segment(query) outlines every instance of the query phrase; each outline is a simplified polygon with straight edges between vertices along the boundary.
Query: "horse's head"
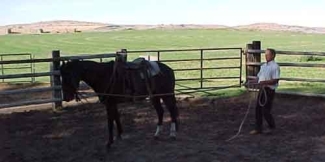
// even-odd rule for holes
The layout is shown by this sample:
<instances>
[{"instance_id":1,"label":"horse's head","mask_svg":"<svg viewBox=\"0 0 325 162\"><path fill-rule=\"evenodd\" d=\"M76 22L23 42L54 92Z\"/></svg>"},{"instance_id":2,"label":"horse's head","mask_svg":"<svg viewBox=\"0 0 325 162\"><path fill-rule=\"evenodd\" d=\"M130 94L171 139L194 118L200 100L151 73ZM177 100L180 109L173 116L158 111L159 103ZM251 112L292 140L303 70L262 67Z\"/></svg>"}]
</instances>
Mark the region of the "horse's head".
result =
<instances>
[{"instance_id":1,"label":"horse's head","mask_svg":"<svg viewBox=\"0 0 325 162\"><path fill-rule=\"evenodd\" d=\"M78 86L79 88L80 78L80 70L82 70L78 65L78 61L70 61L72 62L63 63L60 68L60 70L62 81L63 100L68 102L72 100L76 97Z\"/></svg>"}]
</instances>

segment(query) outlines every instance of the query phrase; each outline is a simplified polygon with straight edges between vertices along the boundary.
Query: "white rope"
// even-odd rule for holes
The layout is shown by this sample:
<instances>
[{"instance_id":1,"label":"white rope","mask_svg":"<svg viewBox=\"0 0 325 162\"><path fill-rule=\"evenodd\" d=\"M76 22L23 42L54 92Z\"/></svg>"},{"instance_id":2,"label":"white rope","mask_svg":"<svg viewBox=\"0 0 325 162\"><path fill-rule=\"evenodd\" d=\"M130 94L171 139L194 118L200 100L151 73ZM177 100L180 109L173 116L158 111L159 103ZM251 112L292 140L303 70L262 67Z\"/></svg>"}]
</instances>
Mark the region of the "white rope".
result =
<instances>
[{"instance_id":1,"label":"white rope","mask_svg":"<svg viewBox=\"0 0 325 162\"><path fill-rule=\"evenodd\" d=\"M258 97L258 101L260 106L263 107L267 104L267 100L268 100L267 96L267 92L266 91L265 86L262 87L258 90L261 91L259 96ZM262 98L264 95L264 101L263 103Z\"/></svg>"},{"instance_id":2,"label":"white rope","mask_svg":"<svg viewBox=\"0 0 325 162\"><path fill-rule=\"evenodd\" d=\"M257 98L259 103L260 106L263 107L266 105L267 101L267 95L265 87L263 86L262 88L261 86L259 90L259 91L256 91L254 91L254 98L253 98L250 96L249 104L244 117L239 127L238 131L235 135L230 138L226 140L227 142L232 140L236 138L237 138L240 133L242 129L242 127L250 111L252 100L255 99ZM249 91L249 88L257 88L255 87L259 85L257 84L250 84L248 81L247 87L248 86L247 90ZM258 95L258 99L256 95L260 90L261 92L259 96ZM263 94L264 96L264 102L261 101Z\"/></svg>"},{"instance_id":3,"label":"white rope","mask_svg":"<svg viewBox=\"0 0 325 162\"><path fill-rule=\"evenodd\" d=\"M227 142L232 140L236 138L237 138L240 133L242 129L242 127L249 113L251 106L251 105L253 98L250 96L248 108L247 109L244 117L239 127L238 131L235 135L230 138L226 140ZM254 94L254 100L256 97L256 92L254 92L255 96Z\"/></svg>"}]
</instances>

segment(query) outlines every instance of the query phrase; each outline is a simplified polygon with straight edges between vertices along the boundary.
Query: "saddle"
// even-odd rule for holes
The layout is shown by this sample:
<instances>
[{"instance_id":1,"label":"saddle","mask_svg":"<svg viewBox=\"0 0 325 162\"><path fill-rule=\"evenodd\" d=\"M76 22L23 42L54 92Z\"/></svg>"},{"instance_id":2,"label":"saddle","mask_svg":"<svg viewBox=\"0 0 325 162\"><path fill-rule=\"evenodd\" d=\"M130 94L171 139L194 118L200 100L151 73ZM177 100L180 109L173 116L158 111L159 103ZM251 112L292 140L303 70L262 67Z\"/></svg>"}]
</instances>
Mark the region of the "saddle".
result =
<instances>
[{"instance_id":1,"label":"saddle","mask_svg":"<svg viewBox=\"0 0 325 162\"><path fill-rule=\"evenodd\" d=\"M124 88L125 93L136 97L137 96L141 96L148 95L154 91L155 87L153 77L159 74L160 73L160 69L157 63L157 62L145 60L144 58L138 58L130 62L126 62L124 66L122 67L123 72ZM142 100L146 98L147 97L139 98L134 98L134 100Z\"/></svg>"},{"instance_id":2,"label":"saddle","mask_svg":"<svg viewBox=\"0 0 325 162\"><path fill-rule=\"evenodd\" d=\"M140 71L144 69L145 70L146 70L150 77L152 77L156 75L160 72L160 69L157 63L157 62L152 61L148 61L143 58L137 58L131 62L127 62L126 64L126 68L129 70L138 70Z\"/></svg>"}]
</instances>

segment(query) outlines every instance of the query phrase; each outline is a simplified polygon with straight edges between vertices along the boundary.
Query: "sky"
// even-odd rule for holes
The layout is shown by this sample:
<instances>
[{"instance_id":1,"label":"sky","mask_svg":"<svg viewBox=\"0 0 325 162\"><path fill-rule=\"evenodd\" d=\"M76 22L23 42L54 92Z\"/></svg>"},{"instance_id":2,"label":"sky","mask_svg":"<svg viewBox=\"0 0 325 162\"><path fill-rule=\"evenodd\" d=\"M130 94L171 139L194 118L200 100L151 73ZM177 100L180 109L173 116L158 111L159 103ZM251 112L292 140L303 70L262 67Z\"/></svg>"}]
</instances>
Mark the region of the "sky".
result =
<instances>
[{"instance_id":1,"label":"sky","mask_svg":"<svg viewBox=\"0 0 325 162\"><path fill-rule=\"evenodd\" d=\"M325 27L325 0L230 0L0 0L0 25L18 24L57 20L74 20L81 21L98 22L114 24L146 24L150 25L163 24L214 24L231 26L252 24L253 23L276 23L290 25L297 25L313 27Z\"/></svg>"}]
</instances>

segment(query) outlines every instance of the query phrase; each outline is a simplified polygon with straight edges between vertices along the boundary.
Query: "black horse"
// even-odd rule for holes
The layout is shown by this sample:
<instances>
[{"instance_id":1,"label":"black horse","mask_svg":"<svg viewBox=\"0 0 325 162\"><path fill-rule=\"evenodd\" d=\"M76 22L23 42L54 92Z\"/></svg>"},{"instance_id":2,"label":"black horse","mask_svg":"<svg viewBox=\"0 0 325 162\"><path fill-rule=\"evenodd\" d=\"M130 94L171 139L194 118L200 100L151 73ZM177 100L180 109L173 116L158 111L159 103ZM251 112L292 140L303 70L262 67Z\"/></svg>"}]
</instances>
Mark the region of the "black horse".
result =
<instances>
[{"instance_id":1,"label":"black horse","mask_svg":"<svg viewBox=\"0 0 325 162\"><path fill-rule=\"evenodd\" d=\"M128 63L123 63L116 61L112 61L105 63L101 63L90 61L80 61L76 60L74 61L70 61L61 65L60 69L62 80L63 100L68 102L74 99L77 99L77 93L80 81L83 81L89 85L97 94L101 103L105 105L107 113L107 118L109 134L108 138L107 147L109 148L113 141L113 129L114 121L116 122L117 130L117 139L121 139L122 129L119 112L118 113L117 104L125 101L126 99L123 95L150 95L151 102L156 110L158 117L157 129L154 136L158 137L162 129L163 116L164 112L160 99L162 99L169 111L171 116L171 120L170 137L175 138L178 125L178 109L176 106L176 99L174 94L175 82L175 78L173 70L166 65L160 62L155 62L156 66L158 65L160 71L156 74L154 76L150 74L149 68L145 66L140 66L140 64ZM142 64L149 65L149 61L142 61Z\"/></svg>"}]
</instances>

